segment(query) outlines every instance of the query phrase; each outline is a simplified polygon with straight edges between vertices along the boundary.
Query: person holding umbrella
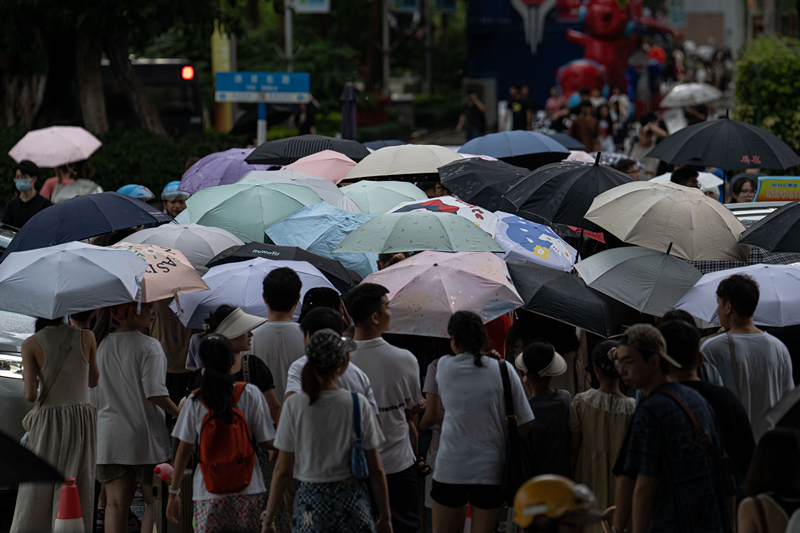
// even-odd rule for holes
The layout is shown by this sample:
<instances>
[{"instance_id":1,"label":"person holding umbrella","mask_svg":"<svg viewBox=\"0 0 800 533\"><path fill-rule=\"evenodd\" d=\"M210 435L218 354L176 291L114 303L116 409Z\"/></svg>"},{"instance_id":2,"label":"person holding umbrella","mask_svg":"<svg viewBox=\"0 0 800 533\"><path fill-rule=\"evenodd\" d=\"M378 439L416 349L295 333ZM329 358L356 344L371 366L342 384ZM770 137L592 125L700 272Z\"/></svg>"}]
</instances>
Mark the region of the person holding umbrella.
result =
<instances>
[{"instance_id":1,"label":"person holding umbrella","mask_svg":"<svg viewBox=\"0 0 800 533\"><path fill-rule=\"evenodd\" d=\"M39 167L29 160L23 160L16 165L14 179L15 186L18 195L7 203L3 214L2 223L20 228L32 217L40 211L52 205L48 199L36 192L35 185L39 175Z\"/></svg>"}]
</instances>

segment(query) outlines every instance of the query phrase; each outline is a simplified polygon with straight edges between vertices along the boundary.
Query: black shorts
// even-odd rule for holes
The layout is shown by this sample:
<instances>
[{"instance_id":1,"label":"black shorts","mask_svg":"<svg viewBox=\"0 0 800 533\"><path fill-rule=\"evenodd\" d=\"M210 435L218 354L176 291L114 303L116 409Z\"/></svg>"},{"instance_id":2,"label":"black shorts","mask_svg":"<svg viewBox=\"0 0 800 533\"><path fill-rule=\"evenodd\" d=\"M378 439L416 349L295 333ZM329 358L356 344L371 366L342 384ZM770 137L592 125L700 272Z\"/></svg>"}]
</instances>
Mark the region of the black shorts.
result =
<instances>
[{"instance_id":1,"label":"black shorts","mask_svg":"<svg viewBox=\"0 0 800 533\"><path fill-rule=\"evenodd\" d=\"M473 507L481 509L495 509L501 507L504 501L501 485L463 484L451 484L441 483L434 480L432 482L431 497L435 502L447 507L458 508L470 503Z\"/></svg>"}]
</instances>

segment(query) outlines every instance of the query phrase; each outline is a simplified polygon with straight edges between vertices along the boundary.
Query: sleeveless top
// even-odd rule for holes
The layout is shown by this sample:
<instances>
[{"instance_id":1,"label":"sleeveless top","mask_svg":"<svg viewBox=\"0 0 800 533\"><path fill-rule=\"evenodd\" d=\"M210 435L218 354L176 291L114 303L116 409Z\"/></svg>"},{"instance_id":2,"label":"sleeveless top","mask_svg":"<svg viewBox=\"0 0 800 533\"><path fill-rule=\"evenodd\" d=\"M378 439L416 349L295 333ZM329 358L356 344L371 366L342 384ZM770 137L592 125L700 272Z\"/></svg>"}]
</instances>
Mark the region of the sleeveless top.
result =
<instances>
[{"instance_id":1,"label":"sleeveless top","mask_svg":"<svg viewBox=\"0 0 800 533\"><path fill-rule=\"evenodd\" d=\"M73 338L58 375L41 407L45 408L58 407L90 403L88 382L89 364L84 355L82 345L82 330L69 325L65 324L56 326L48 326L33 335L40 345L44 353L45 359L44 367L39 370L40 381L43 384L53 369L61 347L69 330L74 330Z\"/></svg>"}]
</instances>

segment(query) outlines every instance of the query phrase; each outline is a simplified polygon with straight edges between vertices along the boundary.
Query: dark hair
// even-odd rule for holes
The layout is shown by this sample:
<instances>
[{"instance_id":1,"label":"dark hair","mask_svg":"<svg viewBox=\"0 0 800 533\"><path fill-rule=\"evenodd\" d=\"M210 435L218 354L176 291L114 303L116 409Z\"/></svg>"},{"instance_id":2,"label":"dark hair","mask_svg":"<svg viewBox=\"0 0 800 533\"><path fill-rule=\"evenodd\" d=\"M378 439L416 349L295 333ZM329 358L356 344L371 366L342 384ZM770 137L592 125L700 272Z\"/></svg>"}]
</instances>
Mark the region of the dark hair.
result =
<instances>
[{"instance_id":1,"label":"dark hair","mask_svg":"<svg viewBox=\"0 0 800 533\"><path fill-rule=\"evenodd\" d=\"M302 322L307 314L311 311L318 308L326 308L338 310L340 305L341 299L339 294L336 290L326 287L315 287L308 290L303 297L299 319L299 322Z\"/></svg>"},{"instance_id":2,"label":"dark hair","mask_svg":"<svg viewBox=\"0 0 800 533\"><path fill-rule=\"evenodd\" d=\"M341 366L348 359L343 360L331 367L320 369L315 366L315 359L312 352L314 348L307 348L309 355L301 373L301 384L303 392L309 396L310 400L309 405L313 405L319 397L321 392L322 381L331 377ZM319 335L331 334L337 331L331 332L324 332L325 327ZM318 339L309 339L309 345L311 345ZM316 333L312 336L316 337Z\"/></svg>"},{"instance_id":3,"label":"dark hair","mask_svg":"<svg viewBox=\"0 0 800 533\"><path fill-rule=\"evenodd\" d=\"M749 276L740 274L736 274L724 279L720 282L716 291L716 295L722 300L731 303L733 309L740 318L747 318L752 317L758 304L760 294L757 282Z\"/></svg>"},{"instance_id":4,"label":"dark hair","mask_svg":"<svg viewBox=\"0 0 800 533\"><path fill-rule=\"evenodd\" d=\"M670 321L676 320L680 320L688 323L694 325L695 321L691 314L684 310L680 309L671 309L664 314L657 322L659 324L664 324Z\"/></svg>"},{"instance_id":5,"label":"dark hair","mask_svg":"<svg viewBox=\"0 0 800 533\"><path fill-rule=\"evenodd\" d=\"M630 167L634 165L638 166L637 162L631 159L620 159L614 166L615 169L620 171L626 174Z\"/></svg>"},{"instance_id":6,"label":"dark hair","mask_svg":"<svg viewBox=\"0 0 800 533\"><path fill-rule=\"evenodd\" d=\"M339 312L327 307L320 307L310 310L300 323L300 327L304 334L312 335L316 332L322 329L331 329L341 335L344 329L344 325L342 316Z\"/></svg>"},{"instance_id":7,"label":"dark hair","mask_svg":"<svg viewBox=\"0 0 800 533\"><path fill-rule=\"evenodd\" d=\"M786 428L778 428L765 433L761 438L754 452L746 478L745 484L746 494L751 497L768 492L773 492L784 498L800 498L800 435L794 430Z\"/></svg>"},{"instance_id":8,"label":"dark hair","mask_svg":"<svg viewBox=\"0 0 800 533\"><path fill-rule=\"evenodd\" d=\"M653 122L657 121L657 117L655 113L651 112L646 112L641 116L639 121L642 126L644 126L652 122Z\"/></svg>"},{"instance_id":9,"label":"dark hair","mask_svg":"<svg viewBox=\"0 0 800 533\"><path fill-rule=\"evenodd\" d=\"M36 164L29 160L21 160L15 167L15 171L19 169L21 173L30 177L39 177L39 168Z\"/></svg>"},{"instance_id":10,"label":"dark hair","mask_svg":"<svg viewBox=\"0 0 800 533\"><path fill-rule=\"evenodd\" d=\"M589 101L582 101L578 104L581 109L585 107L589 107L590 108L592 107L592 103Z\"/></svg>"},{"instance_id":11,"label":"dark hair","mask_svg":"<svg viewBox=\"0 0 800 533\"><path fill-rule=\"evenodd\" d=\"M682 320L673 320L660 325L659 330L666 341L667 349L667 353L681 365L683 369L692 369L696 367L698 363L698 355L700 348L700 334L695 326Z\"/></svg>"},{"instance_id":12,"label":"dark hair","mask_svg":"<svg viewBox=\"0 0 800 533\"><path fill-rule=\"evenodd\" d=\"M35 332L37 332L45 328L45 327L57 325L63 323L63 317L53 319L49 319L40 317L36 319L35 326Z\"/></svg>"},{"instance_id":13,"label":"dark hair","mask_svg":"<svg viewBox=\"0 0 800 533\"><path fill-rule=\"evenodd\" d=\"M627 335L623 335L619 337L619 346L629 346L637 350L641 354L644 361L649 361L652 356L658 354L656 352L640 348L630 343ZM660 368L663 374L665 375L669 374L671 364L664 358L659 355Z\"/></svg>"},{"instance_id":14,"label":"dark hair","mask_svg":"<svg viewBox=\"0 0 800 533\"><path fill-rule=\"evenodd\" d=\"M210 333L213 333L217 328L236 308L236 307L224 304L216 308L204 321L210 327Z\"/></svg>"},{"instance_id":15,"label":"dark hair","mask_svg":"<svg viewBox=\"0 0 800 533\"><path fill-rule=\"evenodd\" d=\"M605 340L595 345L590 356L590 364L592 368L597 367L602 375L609 378L619 379L620 377L614 365L614 362L608 358L608 353L610 350L619 346L619 342L615 340Z\"/></svg>"},{"instance_id":16,"label":"dark hair","mask_svg":"<svg viewBox=\"0 0 800 533\"><path fill-rule=\"evenodd\" d=\"M93 310L88 310L90 311L86 311L78 313L71 313L70 318L75 320L81 322L88 320L91 316L91 314L95 311Z\"/></svg>"},{"instance_id":17,"label":"dark hair","mask_svg":"<svg viewBox=\"0 0 800 533\"><path fill-rule=\"evenodd\" d=\"M579 94L582 96L586 96L590 95L590 91L589 88L584 87L580 89Z\"/></svg>"},{"instance_id":18,"label":"dark hair","mask_svg":"<svg viewBox=\"0 0 800 533\"><path fill-rule=\"evenodd\" d=\"M390 291L381 285L370 283L361 283L348 292L345 299L345 305L350 316L356 325L362 323L374 314L380 312L382 303L382 297Z\"/></svg>"},{"instance_id":19,"label":"dark hair","mask_svg":"<svg viewBox=\"0 0 800 533\"><path fill-rule=\"evenodd\" d=\"M291 310L299 298L302 287L302 283L299 276L293 269L286 267L282 267L273 270L265 276L262 284L263 294L268 307L273 310L279 312L287 312Z\"/></svg>"},{"instance_id":20,"label":"dark hair","mask_svg":"<svg viewBox=\"0 0 800 533\"><path fill-rule=\"evenodd\" d=\"M750 177L746 176L742 176L735 181L732 186L732 194L740 194L744 184L746 183L750 183L754 193L757 189L757 185L756 180Z\"/></svg>"},{"instance_id":21,"label":"dark hair","mask_svg":"<svg viewBox=\"0 0 800 533\"><path fill-rule=\"evenodd\" d=\"M674 170L671 175L670 182L680 185L684 185L690 180L699 176L698 172L690 168L686 167L681 167Z\"/></svg>"},{"instance_id":22,"label":"dark hair","mask_svg":"<svg viewBox=\"0 0 800 533\"><path fill-rule=\"evenodd\" d=\"M543 377L539 375L539 372L550 364L554 356L555 351L552 344L542 339L536 339L527 344L524 348L522 354L523 361L528 371L526 374L529 380L536 382L543 382L551 380L552 376Z\"/></svg>"},{"instance_id":23,"label":"dark hair","mask_svg":"<svg viewBox=\"0 0 800 533\"><path fill-rule=\"evenodd\" d=\"M398 263L404 259L408 258L411 254L404 252L396 252L390 253L379 254L378 259L383 265L384 269ZM399 255L402 255L402 259L393 259Z\"/></svg>"},{"instance_id":24,"label":"dark hair","mask_svg":"<svg viewBox=\"0 0 800 533\"><path fill-rule=\"evenodd\" d=\"M473 354L475 366L481 367L481 352L488 339L482 320L477 314L469 311L458 311L450 318L447 329L447 333L453 338L456 344L460 346L467 352Z\"/></svg>"},{"instance_id":25,"label":"dark hair","mask_svg":"<svg viewBox=\"0 0 800 533\"><path fill-rule=\"evenodd\" d=\"M416 187L423 191L426 191L434 189L436 185L436 181L420 181L415 183Z\"/></svg>"},{"instance_id":26,"label":"dark hair","mask_svg":"<svg viewBox=\"0 0 800 533\"><path fill-rule=\"evenodd\" d=\"M232 423L233 414L231 401L234 384L234 378L229 374L234 361L234 349L229 339L220 334L211 333L203 338L198 349L199 356L204 368L201 378L198 394L208 408L228 424Z\"/></svg>"},{"instance_id":27,"label":"dark hair","mask_svg":"<svg viewBox=\"0 0 800 533\"><path fill-rule=\"evenodd\" d=\"M70 168L69 164L65 164L57 167L56 168L56 169L58 172L67 173L71 172L71 168Z\"/></svg>"},{"instance_id":28,"label":"dark hair","mask_svg":"<svg viewBox=\"0 0 800 533\"><path fill-rule=\"evenodd\" d=\"M95 168L92 162L88 160L84 160L76 163L76 179L84 179L91 180L94 176L96 172Z\"/></svg>"}]
</instances>

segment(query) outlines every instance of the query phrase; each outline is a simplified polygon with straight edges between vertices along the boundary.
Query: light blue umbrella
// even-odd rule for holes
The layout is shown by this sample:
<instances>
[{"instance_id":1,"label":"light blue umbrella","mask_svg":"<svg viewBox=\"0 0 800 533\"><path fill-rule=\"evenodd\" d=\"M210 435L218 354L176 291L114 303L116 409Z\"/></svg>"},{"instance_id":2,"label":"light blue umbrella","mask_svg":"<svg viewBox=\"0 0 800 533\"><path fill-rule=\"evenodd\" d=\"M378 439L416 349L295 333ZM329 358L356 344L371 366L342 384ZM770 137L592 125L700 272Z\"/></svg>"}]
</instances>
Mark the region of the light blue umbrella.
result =
<instances>
[{"instance_id":1,"label":"light blue umbrella","mask_svg":"<svg viewBox=\"0 0 800 533\"><path fill-rule=\"evenodd\" d=\"M547 267L570 272L577 259L577 251L565 242L550 228L502 211L494 212L500 218L494 236L495 240L504 248L505 252L496 254L509 263L516 263L533 262Z\"/></svg>"},{"instance_id":2,"label":"light blue umbrella","mask_svg":"<svg viewBox=\"0 0 800 533\"><path fill-rule=\"evenodd\" d=\"M356 213L338 209L323 201L314 205L303 208L282 220L268 227L264 233L278 246L295 246L316 254L334 259L356 272L364 278L376 270L377 254L354 253L332 254L332 250L349 234L376 215L372 214Z\"/></svg>"}]
</instances>

